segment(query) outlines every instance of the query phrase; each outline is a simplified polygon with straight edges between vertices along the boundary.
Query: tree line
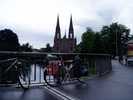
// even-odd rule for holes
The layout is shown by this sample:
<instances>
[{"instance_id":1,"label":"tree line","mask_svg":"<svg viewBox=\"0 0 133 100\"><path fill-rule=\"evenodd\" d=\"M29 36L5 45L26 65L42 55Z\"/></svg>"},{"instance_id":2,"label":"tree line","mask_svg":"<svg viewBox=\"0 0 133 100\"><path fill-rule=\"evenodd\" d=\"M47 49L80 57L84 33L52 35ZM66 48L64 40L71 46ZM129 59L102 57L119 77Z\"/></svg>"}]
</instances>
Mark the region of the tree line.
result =
<instances>
[{"instance_id":1,"label":"tree line","mask_svg":"<svg viewBox=\"0 0 133 100\"><path fill-rule=\"evenodd\" d=\"M82 34L81 41L77 46L75 49L75 52L90 53L105 53L110 54L114 57L117 56L122 57L120 56L126 55L127 51L127 44L128 40L133 39L133 36L130 36L130 29L128 28L124 25L116 23L112 23L112 24L101 27L103 28L98 32L93 31L91 28L87 28L85 32Z\"/></svg>"}]
</instances>

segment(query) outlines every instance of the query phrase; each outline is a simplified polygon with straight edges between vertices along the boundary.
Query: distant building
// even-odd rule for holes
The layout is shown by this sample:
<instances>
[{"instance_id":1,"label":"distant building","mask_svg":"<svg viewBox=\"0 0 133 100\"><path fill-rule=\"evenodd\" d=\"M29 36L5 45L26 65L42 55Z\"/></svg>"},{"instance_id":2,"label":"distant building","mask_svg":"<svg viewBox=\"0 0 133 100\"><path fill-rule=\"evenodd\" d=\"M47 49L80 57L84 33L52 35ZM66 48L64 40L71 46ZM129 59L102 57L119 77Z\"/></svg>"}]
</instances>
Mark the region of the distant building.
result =
<instances>
[{"instance_id":1,"label":"distant building","mask_svg":"<svg viewBox=\"0 0 133 100\"><path fill-rule=\"evenodd\" d=\"M128 56L133 56L133 40L129 40L131 41L128 41L127 45L128 43L128 53L127 51L128 55L127 53Z\"/></svg>"},{"instance_id":2,"label":"distant building","mask_svg":"<svg viewBox=\"0 0 133 100\"><path fill-rule=\"evenodd\" d=\"M53 45L54 52L63 53L72 53L73 52L76 45L76 38L74 36L74 31L73 26L72 15L70 19L70 23L68 37L66 36L66 32L63 38L61 37L61 33L59 21L59 16L57 16L57 23L55 32L54 43L54 47Z\"/></svg>"}]
</instances>

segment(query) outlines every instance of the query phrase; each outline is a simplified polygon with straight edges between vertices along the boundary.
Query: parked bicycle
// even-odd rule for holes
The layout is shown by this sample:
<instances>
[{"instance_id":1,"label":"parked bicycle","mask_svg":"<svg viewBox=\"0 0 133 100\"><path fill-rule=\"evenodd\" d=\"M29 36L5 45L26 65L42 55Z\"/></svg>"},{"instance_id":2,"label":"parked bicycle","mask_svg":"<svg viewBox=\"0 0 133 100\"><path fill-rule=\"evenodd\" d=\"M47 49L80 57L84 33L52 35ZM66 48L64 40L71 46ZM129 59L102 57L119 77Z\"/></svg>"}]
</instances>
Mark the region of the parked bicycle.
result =
<instances>
[{"instance_id":1,"label":"parked bicycle","mask_svg":"<svg viewBox=\"0 0 133 100\"><path fill-rule=\"evenodd\" d=\"M73 60L65 60L67 61L57 60L58 59L54 60L48 61L47 65L45 65L44 70L44 79L47 84L48 85L54 87L62 85L63 83L72 81L77 80L82 83L85 83L79 79L86 74L87 76L88 72L88 70L85 65L84 67L81 63L79 58L77 57Z\"/></svg>"},{"instance_id":2,"label":"parked bicycle","mask_svg":"<svg viewBox=\"0 0 133 100\"><path fill-rule=\"evenodd\" d=\"M29 69L28 62L26 60L15 58L10 58L12 59L8 59L2 60L0 62L0 66L2 67L1 82L2 84L7 85L7 84L10 85L8 84L12 85L19 86L24 89L28 89L30 84Z\"/></svg>"},{"instance_id":3,"label":"parked bicycle","mask_svg":"<svg viewBox=\"0 0 133 100\"><path fill-rule=\"evenodd\" d=\"M57 85L61 85L61 81L63 80L63 67L60 60L50 60L52 61L48 61L48 64L44 66L44 79L46 84L47 82L47 85L54 87L59 86Z\"/></svg>"}]
</instances>

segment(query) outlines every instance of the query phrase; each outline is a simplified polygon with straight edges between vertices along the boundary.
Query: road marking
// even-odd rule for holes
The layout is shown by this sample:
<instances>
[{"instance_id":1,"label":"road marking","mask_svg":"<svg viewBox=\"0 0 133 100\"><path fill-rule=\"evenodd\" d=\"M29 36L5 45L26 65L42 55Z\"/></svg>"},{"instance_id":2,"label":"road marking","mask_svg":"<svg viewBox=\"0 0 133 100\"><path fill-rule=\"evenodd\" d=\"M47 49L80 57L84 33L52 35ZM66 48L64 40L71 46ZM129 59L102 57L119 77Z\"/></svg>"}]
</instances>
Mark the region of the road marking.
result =
<instances>
[{"instance_id":1,"label":"road marking","mask_svg":"<svg viewBox=\"0 0 133 100\"><path fill-rule=\"evenodd\" d=\"M63 100L80 100L80 99L67 95L67 94L60 91L56 89L49 86L45 87L43 87L52 93L53 94L57 96Z\"/></svg>"}]
</instances>

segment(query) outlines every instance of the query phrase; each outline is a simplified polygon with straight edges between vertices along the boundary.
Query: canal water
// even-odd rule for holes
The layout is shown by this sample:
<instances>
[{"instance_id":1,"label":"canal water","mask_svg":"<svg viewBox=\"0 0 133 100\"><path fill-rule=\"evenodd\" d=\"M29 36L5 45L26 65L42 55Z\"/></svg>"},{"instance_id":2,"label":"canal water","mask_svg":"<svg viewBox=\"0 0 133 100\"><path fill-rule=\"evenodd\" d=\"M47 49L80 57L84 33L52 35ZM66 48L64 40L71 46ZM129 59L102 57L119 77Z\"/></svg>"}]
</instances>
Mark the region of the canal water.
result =
<instances>
[{"instance_id":1,"label":"canal water","mask_svg":"<svg viewBox=\"0 0 133 100\"><path fill-rule=\"evenodd\" d=\"M31 66L30 79L31 83L40 83L44 82L43 68L39 65L35 64L37 65L34 64L32 65Z\"/></svg>"},{"instance_id":2,"label":"canal water","mask_svg":"<svg viewBox=\"0 0 133 100\"><path fill-rule=\"evenodd\" d=\"M34 64L32 65L31 66L30 78L30 82L33 83L44 83L45 82L44 79L44 71L43 67L37 64L36 65ZM47 79L54 80L53 76L50 76L50 75L46 77Z\"/></svg>"}]
</instances>

